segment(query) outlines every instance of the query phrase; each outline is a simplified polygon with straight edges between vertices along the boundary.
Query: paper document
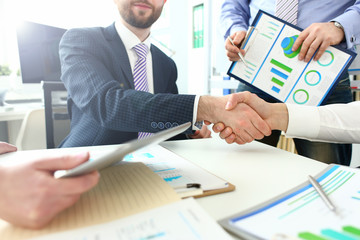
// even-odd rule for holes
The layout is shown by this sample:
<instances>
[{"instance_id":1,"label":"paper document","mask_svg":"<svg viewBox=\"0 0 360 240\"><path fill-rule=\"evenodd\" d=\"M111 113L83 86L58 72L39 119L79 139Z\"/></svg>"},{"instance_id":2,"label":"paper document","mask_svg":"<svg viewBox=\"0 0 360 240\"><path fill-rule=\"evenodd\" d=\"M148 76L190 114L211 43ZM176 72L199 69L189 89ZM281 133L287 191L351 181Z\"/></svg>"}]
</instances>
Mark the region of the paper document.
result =
<instances>
[{"instance_id":1,"label":"paper document","mask_svg":"<svg viewBox=\"0 0 360 240\"><path fill-rule=\"evenodd\" d=\"M49 239L54 240L107 240L111 239L116 240L171 240L176 239L197 240L201 239L214 240L223 240L232 239L198 204L194 199L189 198L184 200L169 204L150 210L121 219L104 224L74 230L38 238L35 240L45 240Z\"/></svg>"},{"instance_id":2,"label":"paper document","mask_svg":"<svg viewBox=\"0 0 360 240\"><path fill-rule=\"evenodd\" d=\"M240 61L232 63L228 73L231 76L266 93L279 101L289 103L295 104L317 106L321 104L337 82L342 72L345 71L354 59L355 54L351 51L330 46L326 50L320 59L314 62L313 57L309 62L299 61L298 56L300 49L292 52L292 46L302 30L260 10L252 25L254 28L244 46L246 65Z\"/></svg>"},{"instance_id":3,"label":"paper document","mask_svg":"<svg viewBox=\"0 0 360 240\"><path fill-rule=\"evenodd\" d=\"M335 212L331 211L308 181L274 199L253 208L220 221L220 224L229 230L248 239L271 239L277 234L289 236L292 239L302 239L306 240L319 239L345 239L350 240L360 239L360 169L356 169L338 165L330 165L325 171L315 177L336 208Z\"/></svg>"},{"instance_id":4,"label":"paper document","mask_svg":"<svg viewBox=\"0 0 360 240\"><path fill-rule=\"evenodd\" d=\"M161 146L157 145L137 151L132 154L125 156L124 161L131 162L141 162L148 166L151 170L157 174L173 187L176 187L185 185L188 183L200 183L203 191L225 188L228 187L228 183L225 181L190 162L170 151Z\"/></svg>"}]
</instances>

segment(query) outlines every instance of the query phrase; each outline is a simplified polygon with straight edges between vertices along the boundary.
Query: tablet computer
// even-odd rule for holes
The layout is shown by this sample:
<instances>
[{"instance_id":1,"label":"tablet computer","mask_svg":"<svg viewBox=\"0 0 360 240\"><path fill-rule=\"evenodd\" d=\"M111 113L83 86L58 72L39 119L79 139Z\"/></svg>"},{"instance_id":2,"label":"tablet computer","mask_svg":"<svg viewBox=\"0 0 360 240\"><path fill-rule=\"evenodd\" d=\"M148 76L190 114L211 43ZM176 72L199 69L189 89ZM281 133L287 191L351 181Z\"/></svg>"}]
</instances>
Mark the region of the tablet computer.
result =
<instances>
[{"instance_id":1,"label":"tablet computer","mask_svg":"<svg viewBox=\"0 0 360 240\"><path fill-rule=\"evenodd\" d=\"M72 169L68 170L61 170L55 171L54 176L56 178L61 178L78 176L108 167L120 161L128 154L135 151L148 146L159 143L168 139L185 131L191 126L191 122L187 122L178 126L158 132L146 138L140 139L135 139L125 143L119 146L119 147L105 155L93 160L84 163Z\"/></svg>"}]
</instances>

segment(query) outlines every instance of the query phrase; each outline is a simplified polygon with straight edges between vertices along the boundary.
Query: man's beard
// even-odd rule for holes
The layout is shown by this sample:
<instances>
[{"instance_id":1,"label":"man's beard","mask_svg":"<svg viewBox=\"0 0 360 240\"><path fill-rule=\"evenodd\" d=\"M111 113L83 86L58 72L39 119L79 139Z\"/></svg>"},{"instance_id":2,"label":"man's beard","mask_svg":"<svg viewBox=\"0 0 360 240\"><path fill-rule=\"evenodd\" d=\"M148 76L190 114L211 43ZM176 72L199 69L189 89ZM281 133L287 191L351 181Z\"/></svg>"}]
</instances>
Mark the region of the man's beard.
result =
<instances>
[{"instance_id":1,"label":"man's beard","mask_svg":"<svg viewBox=\"0 0 360 240\"><path fill-rule=\"evenodd\" d=\"M147 18L137 18L137 17L131 9L131 3L129 3L120 10L120 14L125 21L130 25L134 27L143 29L151 27L154 22L158 19L161 14L162 9L154 9L153 7L153 11L151 15ZM141 11L139 11L138 15L140 16L144 16L145 12ZM138 2L142 2L146 3L150 5L146 0L144 1L136 1Z\"/></svg>"}]
</instances>

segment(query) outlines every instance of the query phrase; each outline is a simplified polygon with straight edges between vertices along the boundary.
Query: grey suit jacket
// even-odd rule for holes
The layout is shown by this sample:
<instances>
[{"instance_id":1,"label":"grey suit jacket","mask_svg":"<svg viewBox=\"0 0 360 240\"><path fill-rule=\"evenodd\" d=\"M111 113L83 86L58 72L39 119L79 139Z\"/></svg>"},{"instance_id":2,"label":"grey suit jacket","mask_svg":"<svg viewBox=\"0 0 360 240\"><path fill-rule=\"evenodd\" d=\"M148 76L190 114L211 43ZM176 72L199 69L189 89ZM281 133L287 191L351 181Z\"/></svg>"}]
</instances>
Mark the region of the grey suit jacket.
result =
<instances>
[{"instance_id":1,"label":"grey suit jacket","mask_svg":"<svg viewBox=\"0 0 360 240\"><path fill-rule=\"evenodd\" d=\"M68 107L71 119L71 131L60 146L65 147L85 146L111 144L119 144L137 137L137 132L155 132L190 121L193 119L194 95L179 95L176 84L177 72L175 63L156 47L152 45L150 49L152 56L153 64L154 94L134 90L134 82L127 53L123 43L116 31L114 23L106 28L85 28L68 30L64 35L60 43L60 56L62 72L61 78L68 92ZM191 128L186 132L191 134Z\"/></svg>"}]
</instances>

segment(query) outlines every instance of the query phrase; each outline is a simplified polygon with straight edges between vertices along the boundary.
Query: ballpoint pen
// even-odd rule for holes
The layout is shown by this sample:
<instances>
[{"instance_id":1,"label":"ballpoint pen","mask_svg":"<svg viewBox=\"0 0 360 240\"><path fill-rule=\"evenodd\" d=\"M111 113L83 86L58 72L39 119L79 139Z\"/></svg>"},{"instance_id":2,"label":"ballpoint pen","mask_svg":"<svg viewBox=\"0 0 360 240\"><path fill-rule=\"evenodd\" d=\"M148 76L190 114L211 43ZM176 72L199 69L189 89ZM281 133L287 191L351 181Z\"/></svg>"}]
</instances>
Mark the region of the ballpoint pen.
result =
<instances>
[{"instance_id":1,"label":"ballpoint pen","mask_svg":"<svg viewBox=\"0 0 360 240\"><path fill-rule=\"evenodd\" d=\"M244 64L247 68L247 65L245 61L244 56L239 52L238 51L238 55L243 63L244 63ZM231 43L234 47L237 47L234 43L230 36L228 38Z\"/></svg>"},{"instance_id":2,"label":"ballpoint pen","mask_svg":"<svg viewBox=\"0 0 360 240\"><path fill-rule=\"evenodd\" d=\"M319 183L310 175L309 174L308 178L311 184L314 188L321 198L325 203L330 210L335 212L336 208L335 206L330 200L324 191Z\"/></svg>"}]
</instances>

